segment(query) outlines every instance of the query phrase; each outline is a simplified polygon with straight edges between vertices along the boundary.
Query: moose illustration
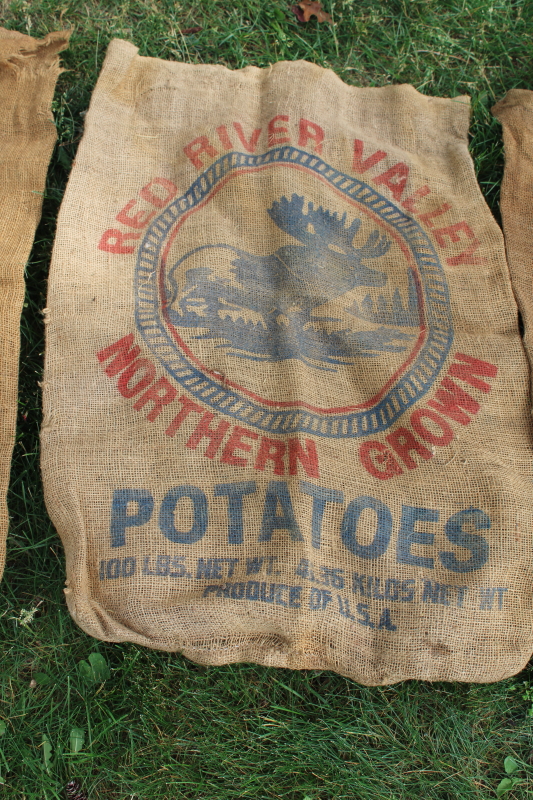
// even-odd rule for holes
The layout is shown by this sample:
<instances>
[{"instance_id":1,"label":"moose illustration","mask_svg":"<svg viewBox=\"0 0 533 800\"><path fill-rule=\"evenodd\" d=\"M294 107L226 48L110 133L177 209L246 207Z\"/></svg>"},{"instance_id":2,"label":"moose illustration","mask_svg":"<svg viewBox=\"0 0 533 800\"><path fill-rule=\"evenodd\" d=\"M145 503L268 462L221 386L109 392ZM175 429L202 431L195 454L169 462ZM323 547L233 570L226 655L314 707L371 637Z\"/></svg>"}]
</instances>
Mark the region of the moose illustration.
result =
<instances>
[{"instance_id":1,"label":"moose illustration","mask_svg":"<svg viewBox=\"0 0 533 800\"><path fill-rule=\"evenodd\" d=\"M391 240L377 229L371 232L361 247L353 246L362 221L356 218L348 226L346 212L341 215L305 201L304 197L294 193L289 201L284 195L266 211L277 226L301 243L283 245L270 255L256 255L224 243L202 245L190 251L175 263L167 275L167 304L169 319L174 325L207 329L199 338L222 337L234 348L233 353L242 357L275 360L287 358L340 361L359 355L374 355L379 351L404 349L405 345L392 344L406 336L388 328L359 333L348 329L332 331L316 327L319 322L339 322L334 318L316 316L316 308L358 287L383 287L387 282L387 274L371 268L364 262L384 256L390 248ZM183 273L185 263L196 253L224 249L232 252L231 269L233 279L215 274L208 266L190 268ZM255 312L256 321L252 322L246 312Z\"/></svg>"},{"instance_id":2,"label":"moose illustration","mask_svg":"<svg viewBox=\"0 0 533 800\"><path fill-rule=\"evenodd\" d=\"M241 287L235 287L232 300L242 306L253 309L266 316L289 313L291 309L306 315L318 306L358 286L384 286L387 280L386 274L369 268L362 261L381 257L389 250L390 242L376 230L370 234L364 246L360 248L353 247L353 240L360 227L360 220L356 219L346 228L346 211L341 217L321 207L315 209L310 202L304 214L304 198L294 194L289 202L285 196L268 208L268 214L280 229L290 234L303 244L281 246L273 255L259 256L241 252L233 262L233 272Z\"/></svg>"},{"instance_id":3,"label":"moose illustration","mask_svg":"<svg viewBox=\"0 0 533 800\"><path fill-rule=\"evenodd\" d=\"M236 256L232 263L232 271L238 283L224 284L224 301L259 312L265 320L291 311L308 316L313 309L359 286L382 287L388 282L386 274L370 268L363 261L381 257L389 250L390 240L375 229L361 248L354 247L353 242L362 222L356 218L346 228L346 212L340 216L321 207L315 208L310 201L304 213L305 198L294 194L289 202L286 197L274 202L267 212L276 225L302 243L285 245L270 255L255 255L227 245L206 245L195 250L224 247L232 250ZM198 270L191 270L191 277L199 278ZM210 293L216 288L211 285Z\"/></svg>"}]
</instances>

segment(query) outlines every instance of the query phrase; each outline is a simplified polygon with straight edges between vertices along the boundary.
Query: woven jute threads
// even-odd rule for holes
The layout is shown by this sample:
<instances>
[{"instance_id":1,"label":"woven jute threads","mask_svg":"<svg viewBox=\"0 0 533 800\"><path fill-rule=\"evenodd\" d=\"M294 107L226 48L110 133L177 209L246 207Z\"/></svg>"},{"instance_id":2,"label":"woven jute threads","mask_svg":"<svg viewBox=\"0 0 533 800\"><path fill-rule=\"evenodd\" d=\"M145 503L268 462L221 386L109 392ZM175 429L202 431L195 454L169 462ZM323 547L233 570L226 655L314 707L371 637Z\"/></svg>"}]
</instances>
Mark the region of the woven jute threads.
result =
<instances>
[{"instance_id":1,"label":"woven jute threads","mask_svg":"<svg viewBox=\"0 0 533 800\"><path fill-rule=\"evenodd\" d=\"M68 45L69 32L50 33L42 41L0 27L0 321L0 578L3 572L8 521L6 497L14 441L17 401L19 345L19 324L24 292L24 271L40 216L47 169L56 138L56 131L51 111L51 103L57 78L60 72L58 53Z\"/></svg>"},{"instance_id":2,"label":"woven jute threads","mask_svg":"<svg viewBox=\"0 0 533 800\"><path fill-rule=\"evenodd\" d=\"M198 662L217 664L245 660L284 667L331 669L371 685L413 677L434 680L494 681L518 671L531 655L531 434L528 404L528 369L500 230L482 199L467 147L469 99L426 98L409 86L364 89L347 86L331 72L301 61L233 71L139 57L134 45L113 41L93 95L84 133L60 214L49 287L42 463L47 505L67 551L67 600L74 619L93 636L182 652Z\"/></svg>"},{"instance_id":3,"label":"woven jute threads","mask_svg":"<svg viewBox=\"0 0 533 800\"><path fill-rule=\"evenodd\" d=\"M505 167L501 190L500 204L507 255L514 288L522 316L524 327L524 341L530 358L533 351L532 329L531 325L533 312L533 294L531 290L533 275L533 259L531 255L530 239L533 221L533 197L531 188L533 173L533 92L528 90L513 89L493 107L492 111L502 124L505 153Z\"/></svg>"}]
</instances>

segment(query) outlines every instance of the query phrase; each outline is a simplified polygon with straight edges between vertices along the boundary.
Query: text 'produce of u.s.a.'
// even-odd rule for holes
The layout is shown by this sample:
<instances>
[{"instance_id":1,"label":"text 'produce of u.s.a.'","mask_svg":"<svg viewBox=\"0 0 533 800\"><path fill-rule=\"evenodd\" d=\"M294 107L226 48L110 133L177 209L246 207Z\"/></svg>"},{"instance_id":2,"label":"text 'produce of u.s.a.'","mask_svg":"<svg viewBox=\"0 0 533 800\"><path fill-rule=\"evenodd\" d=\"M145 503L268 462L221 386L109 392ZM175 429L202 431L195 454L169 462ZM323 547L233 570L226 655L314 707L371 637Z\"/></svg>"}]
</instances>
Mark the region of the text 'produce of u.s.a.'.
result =
<instances>
[{"instance_id":1,"label":"text 'produce of u.s.a.'","mask_svg":"<svg viewBox=\"0 0 533 800\"><path fill-rule=\"evenodd\" d=\"M331 72L305 62L279 63L264 70L180 64L140 57L133 45L117 40L111 45L86 118L86 128L60 214L49 287L43 435L43 471L48 509L67 549L67 602L75 620L93 636L178 651L203 664L249 661L284 667L330 669L372 685L405 679L495 681L522 669L533 649L531 528L533 468L527 366L501 232L481 196L468 150L469 100L425 97L409 86L361 89L346 85Z\"/></svg>"}]
</instances>

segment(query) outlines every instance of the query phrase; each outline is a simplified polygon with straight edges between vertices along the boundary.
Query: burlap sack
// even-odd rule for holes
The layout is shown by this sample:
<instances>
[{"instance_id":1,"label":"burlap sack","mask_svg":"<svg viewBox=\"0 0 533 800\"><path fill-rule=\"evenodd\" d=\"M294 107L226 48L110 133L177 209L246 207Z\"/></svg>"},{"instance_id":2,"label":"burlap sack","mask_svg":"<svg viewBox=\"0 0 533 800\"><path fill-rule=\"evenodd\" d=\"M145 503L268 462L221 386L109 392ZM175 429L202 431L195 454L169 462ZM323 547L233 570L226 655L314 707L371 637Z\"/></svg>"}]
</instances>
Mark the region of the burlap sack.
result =
<instances>
[{"instance_id":1,"label":"burlap sack","mask_svg":"<svg viewBox=\"0 0 533 800\"><path fill-rule=\"evenodd\" d=\"M512 675L525 664L533 648L531 527L533 523L531 435L527 367L500 230L482 199L467 148L469 99L426 98L409 86L359 89L345 85L331 72L301 61L233 71L217 66L195 66L141 57L130 43L113 41L92 99L83 138L60 214L49 288L42 463L48 509L66 546L67 601L74 619L92 636L181 652L197 662L217 664L244 660L285 667L331 669L370 685L410 678L491 681Z\"/></svg>"},{"instance_id":2,"label":"burlap sack","mask_svg":"<svg viewBox=\"0 0 533 800\"><path fill-rule=\"evenodd\" d=\"M3 572L8 521L6 497L14 441L17 401L19 345L19 324L24 292L24 271L40 216L47 169L56 138L56 131L51 111L51 103L57 78L60 72L58 53L67 47L68 32L49 33L42 41L0 27L0 401L0 579Z\"/></svg>"},{"instance_id":3,"label":"burlap sack","mask_svg":"<svg viewBox=\"0 0 533 800\"><path fill-rule=\"evenodd\" d=\"M492 112L502 123L505 154L505 167L501 190L500 204L508 262L515 292L521 313L524 327L524 342L531 362L533 355L533 258L531 244L531 238L533 231L533 92L528 90L513 89L499 102L493 107Z\"/></svg>"}]
</instances>

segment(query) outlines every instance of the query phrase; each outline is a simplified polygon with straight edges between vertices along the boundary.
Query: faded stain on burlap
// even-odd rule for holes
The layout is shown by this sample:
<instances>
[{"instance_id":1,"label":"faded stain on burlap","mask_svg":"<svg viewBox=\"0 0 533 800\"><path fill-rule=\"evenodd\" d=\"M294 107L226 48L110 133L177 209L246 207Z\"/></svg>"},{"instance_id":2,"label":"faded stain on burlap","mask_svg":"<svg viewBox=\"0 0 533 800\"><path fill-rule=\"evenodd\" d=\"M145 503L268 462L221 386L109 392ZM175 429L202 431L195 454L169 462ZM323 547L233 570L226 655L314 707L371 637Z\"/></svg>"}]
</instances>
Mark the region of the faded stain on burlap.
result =
<instances>
[{"instance_id":1,"label":"faded stain on burlap","mask_svg":"<svg viewBox=\"0 0 533 800\"><path fill-rule=\"evenodd\" d=\"M84 134L60 213L49 287L42 463L48 509L66 547L68 609L85 631L104 640L137 642L209 664L248 661L281 667L331 669L370 685L406 679L496 681L522 669L532 652L532 461L528 370L501 233L481 195L467 147L469 98L427 98L408 85L355 89L320 67L300 61L232 71L220 66L171 63L140 56L130 43L113 41L94 93Z\"/></svg>"},{"instance_id":2,"label":"faded stain on burlap","mask_svg":"<svg viewBox=\"0 0 533 800\"><path fill-rule=\"evenodd\" d=\"M24 271L40 216L47 169L56 138L56 131L51 111L51 104L55 86L60 70L58 53L67 47L69 32L52 32L40 41L12 30L0 29L0 313L1 325L0 348L0 496L0 578L3 572L8 521L6 497L15 433L19 356L19 328L24 292Z\"/></svg>"}]
</instances>

